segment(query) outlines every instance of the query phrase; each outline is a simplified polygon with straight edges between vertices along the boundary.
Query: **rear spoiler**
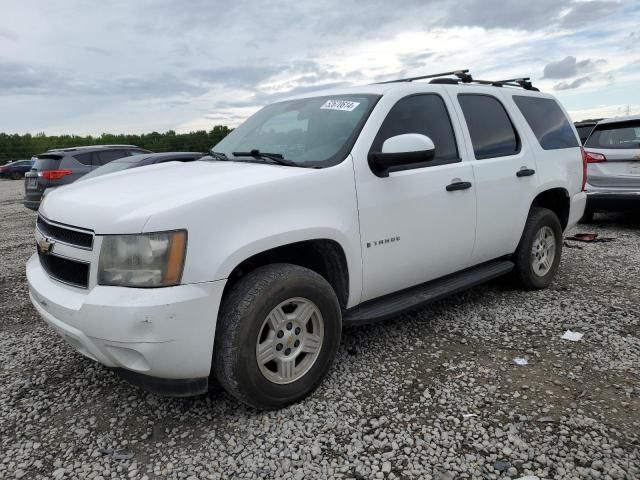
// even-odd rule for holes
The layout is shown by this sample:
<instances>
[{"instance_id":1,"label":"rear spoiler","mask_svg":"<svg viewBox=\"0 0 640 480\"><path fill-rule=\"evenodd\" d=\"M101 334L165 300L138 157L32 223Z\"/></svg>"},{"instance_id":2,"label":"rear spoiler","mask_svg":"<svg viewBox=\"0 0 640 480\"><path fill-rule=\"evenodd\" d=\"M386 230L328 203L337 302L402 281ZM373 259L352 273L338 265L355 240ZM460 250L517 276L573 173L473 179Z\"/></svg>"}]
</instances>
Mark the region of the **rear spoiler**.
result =
<instances>
[{"instance_id":1,"label":"rear spoiler","mask_svg":"<svg viewBox=\"0 0 640 480\"><path fill-rule=\"evenodd\" d=\"M63 158L63 155L57 154L47 153L43 153L45 154L40 154L33 157L33 159L44 159L59 160Z\"/></svg>"}]
</instances>

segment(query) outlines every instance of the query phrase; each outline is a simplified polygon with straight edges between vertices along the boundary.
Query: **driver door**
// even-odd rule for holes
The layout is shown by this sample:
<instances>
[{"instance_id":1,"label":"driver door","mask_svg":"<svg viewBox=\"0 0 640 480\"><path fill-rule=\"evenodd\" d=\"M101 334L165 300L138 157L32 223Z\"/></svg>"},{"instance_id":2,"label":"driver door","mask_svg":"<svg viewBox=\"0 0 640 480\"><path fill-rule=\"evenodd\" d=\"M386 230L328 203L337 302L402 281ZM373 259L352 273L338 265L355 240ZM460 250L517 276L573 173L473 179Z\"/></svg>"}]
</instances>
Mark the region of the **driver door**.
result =
<instances>
[{"instance_id":1,"label":"driver door","mask_svg":"<svg viewBox=\"0 0 640 480\"><path fill-rule=\"evenodd\" d=\"M462 161L464 144L459 123L451 120L449 100L437 93L421 93L394 99L393 92L381 99L376 112L368 121L377 127L368 130L369 135L375 135L372 141L361 137L370 147L360 145L354 149L354 162L360 223L363 272L362 302L435 279L469 267L474 243L476 222L476 199L472 166L468 162ZM373 173L368 164L367 155L369 151L380 151L385 140L406 133L416 133L428 136L435 145L435 158L431 161L392 168L387 177L380 177ZM446 189L453 183L468 182L470 186L463 189Z\"/></svg>"}]
</instances>

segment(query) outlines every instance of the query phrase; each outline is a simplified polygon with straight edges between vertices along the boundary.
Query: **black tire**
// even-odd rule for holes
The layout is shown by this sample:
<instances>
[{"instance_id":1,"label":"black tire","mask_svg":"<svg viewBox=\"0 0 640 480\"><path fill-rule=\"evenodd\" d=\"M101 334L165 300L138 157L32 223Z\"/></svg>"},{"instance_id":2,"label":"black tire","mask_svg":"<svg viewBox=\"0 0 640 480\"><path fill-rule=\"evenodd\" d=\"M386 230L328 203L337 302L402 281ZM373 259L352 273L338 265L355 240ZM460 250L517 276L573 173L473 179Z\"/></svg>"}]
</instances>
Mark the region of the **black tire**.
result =
<instances>
[{"instance_id":1,"label":"black tire","mask_svg":"<svg viewBox=\"0 0 640 480\"><path fill-rule=\"evenodd\" d=\"M517 249L514 255L515 266L514 273L521 286L529 290L546 288L550 285L557 272L560 262L563 243L563 238L562 229L557 215L552 211L548 209L539 207L534 207L531 211L524 228L523 234ZM532 253L533 244L537 234L544 227L549 227L553 232L555 243L555 255L551 267L545 275L541 276L534 271Z\"/></svg>"},{"instance_id":2,"label":"black tire","mask_svg":"<svg viewBox=\"0 0 640 480\"><path fill-rule=\"evenodd\" d=\"M213 369L218 380L225 390L243 403L256 408L265 410L281 408L301 400L314 391L326 376L334 360L340 343L342 322L341 309L335 292L326 280L318 274L306 268L288 264L272 264L258 268L240 279L223 301L216 330L213 360ZM317 357L307 373L292 383L280 384L270 381L259 369L256 352L256 343L260 336L263 323L271 311L283 302L294 297L308 299L318 307L324 321L324 338Z\"/></svg>"},{"instance_id":3,"label":"black tire","mask_svg":"<svg viewBox=\"0 0 640 480\"><path fill-rule=\"evenodd\" d=\"M18 172L14 172L9 176L14 180L19 180L24 177Z\"/></svg>"}]
</instances>

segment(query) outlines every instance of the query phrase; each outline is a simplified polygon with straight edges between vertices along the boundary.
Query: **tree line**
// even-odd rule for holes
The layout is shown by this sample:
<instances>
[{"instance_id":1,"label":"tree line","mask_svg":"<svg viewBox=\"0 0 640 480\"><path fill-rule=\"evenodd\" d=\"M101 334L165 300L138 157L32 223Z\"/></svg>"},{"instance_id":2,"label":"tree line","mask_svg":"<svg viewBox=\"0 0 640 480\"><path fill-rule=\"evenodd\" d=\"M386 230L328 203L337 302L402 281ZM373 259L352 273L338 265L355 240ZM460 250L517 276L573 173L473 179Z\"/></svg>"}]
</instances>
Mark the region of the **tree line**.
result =
<instances>
[{"instance_id":1,"label":"tree line","mask_svg":"<svg viewBox=\"0 0 640 480\"><path fill-rule=\"evenodd\" d=\"M34 135L28 134L14 134L0 133L0 164L19 159L28 159L33 156L54 148L64 148L91 145L110 144L131 144L155 152L183 151L206 152L233 130L225 126L219 125L208 131L198 131L178 134L172 130L163 133L153 132L139 135L131 134L112 134L104 133L99 136L86 136L70 135L50 136L40 133Z\"/></svg>"}]
</instances>

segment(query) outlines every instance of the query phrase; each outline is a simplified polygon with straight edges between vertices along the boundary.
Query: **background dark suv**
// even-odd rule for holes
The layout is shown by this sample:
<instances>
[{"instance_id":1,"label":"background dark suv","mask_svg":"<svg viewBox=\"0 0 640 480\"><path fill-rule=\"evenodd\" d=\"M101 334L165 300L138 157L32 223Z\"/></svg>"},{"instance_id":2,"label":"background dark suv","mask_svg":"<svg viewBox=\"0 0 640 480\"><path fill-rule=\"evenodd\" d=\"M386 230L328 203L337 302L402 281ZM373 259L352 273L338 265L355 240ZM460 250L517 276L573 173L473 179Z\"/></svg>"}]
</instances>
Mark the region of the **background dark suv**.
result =
<instances>
[{"instance_id":1,"label":"background dark suv","mask_svg":"<svg viewBox=\"0 0 640 480\"><path fill-rule=\"evenodd\" d=\"M27 171L31 169L34 162L32 158L31 160L17 160L9 163L0 167L0 178L9 178L15 180L22 179Z\"/></svg>"},{"instance_id":2,"label":"background dark suv","mask_svg":"<svg viewBox=\"0 0 640 480\"><path fill-rule=\"evenodd\" d=\"M116 159L151 152L132 145L97 145L99 146L76 147L50 150L45 153L35 156L35 163L30 171L25 174L25 194L23 204L33 210L37 210L45 190L71 183L91 171Z\"/></svg>"}]
</instances>

